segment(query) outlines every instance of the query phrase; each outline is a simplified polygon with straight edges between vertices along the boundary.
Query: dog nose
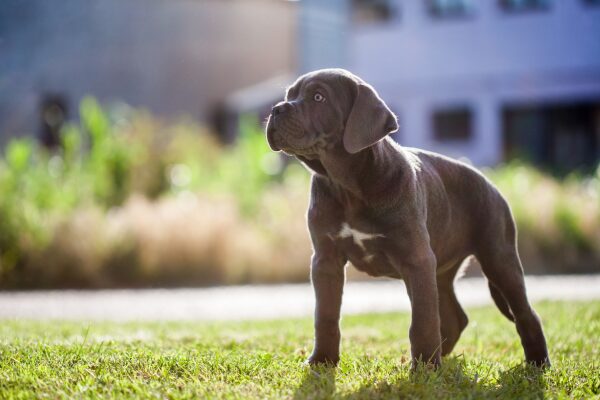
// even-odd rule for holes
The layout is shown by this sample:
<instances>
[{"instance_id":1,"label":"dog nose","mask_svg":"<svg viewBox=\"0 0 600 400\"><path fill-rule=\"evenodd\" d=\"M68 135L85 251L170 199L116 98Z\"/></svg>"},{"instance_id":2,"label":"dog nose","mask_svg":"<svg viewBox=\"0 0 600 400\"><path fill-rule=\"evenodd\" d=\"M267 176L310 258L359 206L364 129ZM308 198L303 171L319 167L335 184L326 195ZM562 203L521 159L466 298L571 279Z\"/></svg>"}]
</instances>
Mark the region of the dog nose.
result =
<instances>
[{"instance_id":1,"label":"dog nose","mask_svg":"<svg viewBox=\"0 0 600 400\"><path fill-rule=\"evenodd\" d=\"M272 108L272 115L275 116L283 113L289 111L292 107L292 105L288 102L280 102Z\"/></svg>"}]
</instances>

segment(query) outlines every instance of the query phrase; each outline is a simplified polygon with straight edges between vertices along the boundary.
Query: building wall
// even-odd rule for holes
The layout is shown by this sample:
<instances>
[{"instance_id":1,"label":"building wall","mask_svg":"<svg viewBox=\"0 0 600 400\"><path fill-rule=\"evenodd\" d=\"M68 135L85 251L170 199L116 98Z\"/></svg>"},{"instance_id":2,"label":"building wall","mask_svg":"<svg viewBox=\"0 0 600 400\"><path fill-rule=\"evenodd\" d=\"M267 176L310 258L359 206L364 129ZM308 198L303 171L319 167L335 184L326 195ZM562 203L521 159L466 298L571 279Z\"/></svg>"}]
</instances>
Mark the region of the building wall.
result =
<instances>
[{"instance_id":1,"label":"building wall","mask_svg":"<svg viewBox=\"0 0 600 400\"><path fill-rule=\"evenodd\" d=\"M300 22L299 31L300 41L299 45L300 55L299 69L301 73L324 68L342 67L348 64L349 42L350 14L351 6L349 0L302 0L302 8L300 14Z\"/></svg>"},{"instance_id":2,"label":"building wall","mask_svg":"<svg viewBox=\"0 0 600 400\"><path fill-rule=\"evenodd\" d=\"M295 70L296 46L297 4L278 0L63 0L59 1L37 0L4 0L0 9L0 142L13 135L36 132L39 125L38 108L41 97L47 93L57 93L67 98L72 117L76 114L78 101L86 94L92 94L103 102L123 101L134 106L146 107L158 115L169 116L187 114L202 121L209 121L216 106L229 94L238 89Z\"/></svg>"},{"instance_id":3,"label":"building wall","mask_svg":"<svg viewBox=\"0 0 600 400\"><path fill-rule=\"evenodd\" d=\"M581 0L553 0L548 10L514 13L507 13L500 8L497 1L472 1L474 11L468 16L445 19L435 18L428 14L423 1L395 0L397 16L389 21L357 26L351 30L350 53L350 68L375 86L382 96L399 115L401 126L397 139L403 144L436 150L456 157L465 156L477 164L495 164L503 158L501 112L503 106L510 103L600 100L600 7L587 5ZM473 111L474 135L468 142L443 143L432 138L430 114L437 107L453 104L467 104Z\"/></svg>"}]
</instances>

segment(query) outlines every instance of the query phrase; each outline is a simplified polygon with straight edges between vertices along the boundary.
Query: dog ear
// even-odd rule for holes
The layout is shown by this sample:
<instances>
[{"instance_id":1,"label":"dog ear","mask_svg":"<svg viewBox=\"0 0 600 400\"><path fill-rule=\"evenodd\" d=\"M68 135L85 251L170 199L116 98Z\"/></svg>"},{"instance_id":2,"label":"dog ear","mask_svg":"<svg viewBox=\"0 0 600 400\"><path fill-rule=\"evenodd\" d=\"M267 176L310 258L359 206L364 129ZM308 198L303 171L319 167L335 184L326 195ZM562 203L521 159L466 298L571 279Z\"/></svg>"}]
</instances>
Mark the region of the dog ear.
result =
<instances>
[{"instance_id":1,"label":"dog ear","mask_svg":"<svg viewBox=\"0 0 600 400\"><path fill-rule=\"evenodd\" d=\"M372 87L365 83L361 82L357 84L357 91L353 106L347 119L343 137L343 143L345 150L352 154L356 153L363 149L372 145L387 135L398 130L398 125L396 117L387 106Z\"/></svg>"}]
</instances>

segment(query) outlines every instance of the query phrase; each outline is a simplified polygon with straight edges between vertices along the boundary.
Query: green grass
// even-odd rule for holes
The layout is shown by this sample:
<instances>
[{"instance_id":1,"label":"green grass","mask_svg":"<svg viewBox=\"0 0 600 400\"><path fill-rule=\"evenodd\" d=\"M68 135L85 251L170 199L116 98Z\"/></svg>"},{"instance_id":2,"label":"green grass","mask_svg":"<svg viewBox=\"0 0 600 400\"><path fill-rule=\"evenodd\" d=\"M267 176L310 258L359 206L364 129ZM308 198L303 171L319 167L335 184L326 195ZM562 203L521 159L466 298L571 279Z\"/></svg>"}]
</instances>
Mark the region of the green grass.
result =
<instances>
[{"instance_id":1,"label":"green grass","mask_svg":"<svg viewBox=\"0 0 600 400\"><path fill-rule=\"evenodd\" d=\"M337 369L319 368L312 370L303 363L312 347L312 319L251 322L211 323L101 323L2 321L0 328L0 398L95 398L99 397L212 398L344 398L357 399L410 397L415 398L587 398L600 396L600 351L598 346L600 334L600 302L576 303L540 303L536 307L544 322L553 364L552 369L542 372L522 364L523 354L514 327L493 308L469 309L470 323L453 354L444 360L444 366L438 371L409 373L408 313L397 313L344 317L343 324L342 361Z\"/></svg>"}]
</instances>

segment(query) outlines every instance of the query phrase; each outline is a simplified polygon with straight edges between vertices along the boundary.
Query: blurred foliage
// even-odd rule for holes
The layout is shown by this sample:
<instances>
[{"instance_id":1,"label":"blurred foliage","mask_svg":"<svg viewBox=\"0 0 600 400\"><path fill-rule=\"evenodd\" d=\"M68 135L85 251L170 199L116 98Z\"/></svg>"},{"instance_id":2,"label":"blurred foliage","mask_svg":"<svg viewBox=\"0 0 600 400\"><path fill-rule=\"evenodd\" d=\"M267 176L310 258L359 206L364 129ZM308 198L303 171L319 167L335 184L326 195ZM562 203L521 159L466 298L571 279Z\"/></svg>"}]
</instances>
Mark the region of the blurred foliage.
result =
<instances>
[{"instance_id":1,"label":"blurred foliage","mask_svg":"<svg viewBox=\"0 0 600 400\"><path fill-rule=\"evenodd\" d=\"M584 175L574 172L562 179L558 179L527 164L517 161L507 164L491 169L484 170L485 174L495 183L509 202L519 229L519 247L525 265L530 264L536 272L547 272L562 273L586 271L593 272L600 272L600 164L593 175Z\"/></svg>"},{"instance_id":2,"label":"blurred foliage","mask_svg":"<svg viewBox=\"0 0 600 400\"><path fill-rule=\"evenodd\" d=\"M177 192L183 190L200 191L206 193L234 194L242 212L246 215L250 215L256 212L262 195L267 186L272 183L282 170L283 166L281 157L269 149L258 121L253 116L243 116L240 123L240 134L234 147L223 149L215 142L207 140L198 147L188 142L198 139L185 136L176 136L171 144L172 156L170 160L169 179L172 184L171 191ZM297 169L292 169L286 173L297 173Z\"/></svg>"},{"instance_id":3,"label":"blurred foliage","mask_svg":"<svg viewBox=\"0 0 600 400\"><path fill-rule=\"evenodd\" d=\"M282 172L283 166L280 156L269 150L257 120L252 117L242 117L239 137L234 147L222 147L211 133L192 122L185 120L165 125L146 112L121 105L108 109L101 107L94 98L84 98L79 107L80 124L70 124L63 129L61 151L51 153L31 139L12 139L0 160L0 250L0 286L26 285L41 274L55 275L50 269L51 264L62 270L69 263L90 264L80 269L97 269L114 261L110 252L139 251L122 249L129 247L143 247L138 238L129 238L131 243L111 243L105 236L111 220L101 216L121 215L125 209L134 215L142 197L159 204L159 198L176 199L202 194L204 207L230 214L212 223L224 225L230 219L255 220L262 215L259 210L268 187L274 184L279 187L295 182L306 185L309 179L297 165ZM227 204L233 200L236 204L225 212L209 204ZM63 259L65 248L56 250L56 246L70 246L68 260ZM75 275L79 273L75 265L66 269ZM88 220L87 227L78 226L81 220ZM144 218L152 219L153 209ZM209 230L217 227L208 225L201 228ZM139 263L139 254L130 263ZM114 237L114 241L123 242L122 237ZM172 201L172 207L179 207L179 203ZM48 255L50 249L61 251ZM84 240L87 250L80 249ZM73 234L71 243L65 238ZM178 225L174 230L187 228ZM209 262L215 257L206 257ZM78 280L85 283L88 278Z\"/></svg>"},{"instance_id":4,"label":"blurred foliage","mask_svg":"<svg viewBox=\"0 0 600 400\"><path fill-rule=\"evenodd\" d=\"M81 124L67 126L64 132L62 151L55 153L48 152L30 139L14 139L6 147L4 157L0 161L0 190L3 195L0 199L0 260L3 270L11 269L25 255L23 249L43 246L50 239L54 222L59 218L68 216L73 209L83 204L96 204L104 208L121 204L129 192L130 174L144 144L127 137L114 135L114 126L97 102L91 98L84 98L80 108Z\"/></svg>"},{"instance_id":5,"label":"blurred foliage","mask_svg":"<svg viewBox=\"0 0 600 400\"><path fill-rule=\"evenodd\" d=\"M0 287L113 286L127 285L236 283L305 280L311 251L304 220L307 198L309 175L295 162L284 168L284 158L268 149L259 121L249 116L241 119L239 138L234 146L222 147L206 129L186 120L165 124L146 112L121 105L103 109L94 98L85 98L80 105L80 122L63 128L61 151L49 152L30 139L13 139L5 148L0 163ZM600 265L600 170L593 176L572 175L563 180L558 180L528 165L514 162L485 172L508 198L519 226L521 253L527 267L536 272L576 272L597 270Z\"/></svg>"}]
</instances>

